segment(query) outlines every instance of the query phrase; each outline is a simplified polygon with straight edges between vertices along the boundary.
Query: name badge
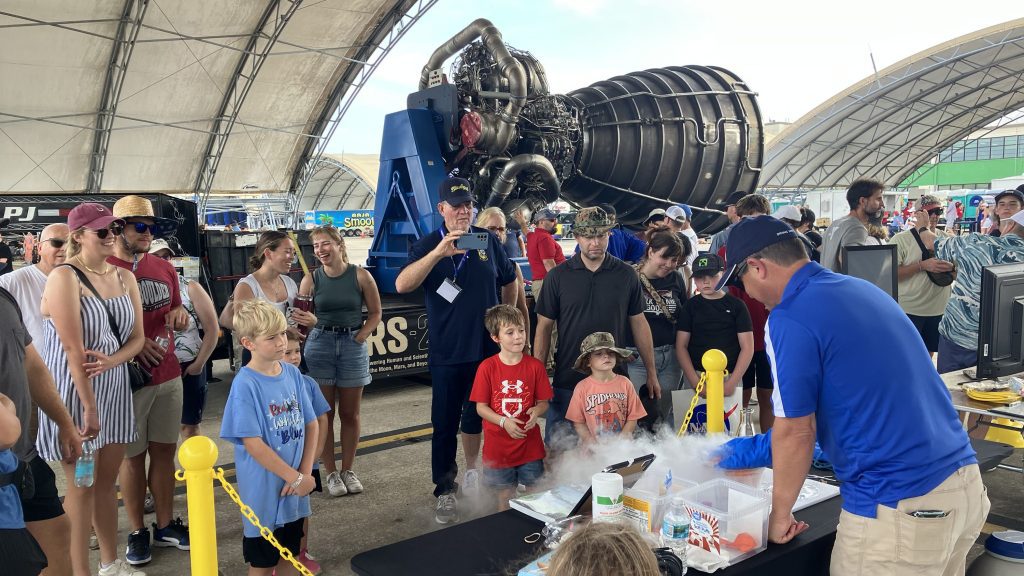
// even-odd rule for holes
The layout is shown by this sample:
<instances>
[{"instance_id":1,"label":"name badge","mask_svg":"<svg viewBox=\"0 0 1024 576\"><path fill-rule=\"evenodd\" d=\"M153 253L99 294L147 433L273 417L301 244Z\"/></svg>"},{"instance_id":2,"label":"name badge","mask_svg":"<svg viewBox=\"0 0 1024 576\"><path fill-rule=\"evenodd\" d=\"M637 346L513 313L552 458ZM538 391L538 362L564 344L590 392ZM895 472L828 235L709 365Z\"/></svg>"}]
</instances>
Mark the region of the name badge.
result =
<instances>
[{"instance_id":1,"label":"name badge","mask_svg":"<svg viewBox=\"0 0 1024 576\"><path fill-rule=\"evenodd\" d=\"M462 289L455 283L453 279L447 278L437 290L437 294L452 304L459 294L460 294Z\"/></svg>"}]
</instances>

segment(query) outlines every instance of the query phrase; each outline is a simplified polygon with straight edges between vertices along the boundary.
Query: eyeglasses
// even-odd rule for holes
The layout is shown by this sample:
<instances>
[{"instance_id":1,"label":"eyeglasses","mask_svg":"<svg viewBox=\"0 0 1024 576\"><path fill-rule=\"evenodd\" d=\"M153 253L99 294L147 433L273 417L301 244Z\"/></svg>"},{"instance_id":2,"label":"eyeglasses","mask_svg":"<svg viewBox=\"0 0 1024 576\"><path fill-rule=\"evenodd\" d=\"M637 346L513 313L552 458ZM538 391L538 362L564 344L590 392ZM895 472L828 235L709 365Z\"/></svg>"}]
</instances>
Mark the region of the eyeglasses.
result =
<instances>
[{"instance_id":1,"label":"eyeglasses","mask_svg":"<svg viewBox=\"0 0 1024 576\"><path fill-rule=\"evenodd\" d=\"M506 227L490 226L489 226L485 228L493 233L505 233L507 229Z\"/></svg>"},{"instance_id":2,"label":"eyeglasses","mask_svg":"<svg viewBox=\"0 0 1024 576\"><path fill-rule=\"evenodd\" d=\"M118 236L122 234L124 229L120 224L113 223L107 228L102 229L98 230L89 230L96 234L98 238L102 240L107 238L110 235Z\"/></svg>"},{"instance_id":3,"label":"eyeglasses","mask_svg":"<svg viewBox=\"0 0 1024 576\"><path fill-rule=\"evenodd\" d=\"M472 201L462 203L458 204L452 204L445 202L452 210L459 211L472 211L474 205Z\"/></svg>"},{"instance_id":4,"label":"eyeglasses","mask_svg":"<svg viewBox=\"0 0 1024 576\"><path fill-rule=\"evenodd\" d=\"M148 230L151 235L156 235L157 231L157 228L155 224L148 224L144 222L128 222L127 225L133 227L135 232L139 234L145 234Z\"/></svg>"},{"instance_id":5,"label":"eyeglasses","mask_svg":"<svg viewBox=\"0 0 1024 576\"><path fill-rule=\"evenodd\" d=\"M54 248L58 249L63 247L67 242L67 240L58 238L49 238L39 241L42 242L50 242Z\"/></svg>"}]
</instances>

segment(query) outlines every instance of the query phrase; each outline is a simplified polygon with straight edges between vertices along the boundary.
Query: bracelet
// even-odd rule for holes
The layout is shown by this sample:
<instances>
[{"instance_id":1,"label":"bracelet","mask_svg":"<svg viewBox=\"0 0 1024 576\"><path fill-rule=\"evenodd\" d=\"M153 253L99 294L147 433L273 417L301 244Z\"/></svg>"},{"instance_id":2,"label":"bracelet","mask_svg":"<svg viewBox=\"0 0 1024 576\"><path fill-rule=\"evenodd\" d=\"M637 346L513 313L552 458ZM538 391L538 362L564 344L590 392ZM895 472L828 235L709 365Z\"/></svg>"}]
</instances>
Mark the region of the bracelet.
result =
<instances>
[{"instance_id":1,"label":"bracelet","mask_svg":"<svg viewBox=\"0 0 1024 576\"><path fill-rule=\"evenodd\" d=\"M504 423L506 422L507 418L503 416L504 417L501 417L498 424L500 428L504 429Z\"/></svg>"},{"instance_id":2,"label":"bracelet","mask_svg":"<svg viewBox=\"0 0 1024 576\"><path fill-rule=\"evenodd\" d=\"M300 472L298 476L289 486L293 489L298 489L304 479L304 475Z\"/></svg>"}]
</instances>

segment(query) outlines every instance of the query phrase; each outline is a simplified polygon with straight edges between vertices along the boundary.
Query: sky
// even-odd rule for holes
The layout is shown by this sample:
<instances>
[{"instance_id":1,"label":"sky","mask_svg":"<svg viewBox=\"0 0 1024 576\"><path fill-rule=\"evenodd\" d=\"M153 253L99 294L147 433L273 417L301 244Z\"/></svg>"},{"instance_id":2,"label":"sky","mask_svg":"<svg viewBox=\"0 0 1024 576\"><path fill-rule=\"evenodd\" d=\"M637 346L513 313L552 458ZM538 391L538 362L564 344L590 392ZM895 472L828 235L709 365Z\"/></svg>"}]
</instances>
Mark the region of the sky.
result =
<instances>
[{"instance_id":1,"label":"sky","mask_svg":"<svg viewBox=\"0 0 1024 576\"><path fill-rule=\"evenodd\" d=\"M795 0L713 2L686 0L523 0L499 3L463 0L440 0L402 38L363 87L328 145L327 153L379 153L384 115L404 109L407 95L416 90L421 69L436 48L476 18L488 18L501 31L506 44L532 53L544 65L552 92L565 93L617 75L645 69L676 65L714 65L729 69L757 93L764 120L793 122L838 92L873 74L872 55L879 71L914 54L976 30L1024 16L1024 9L1013 9L1015 2L987 0L918 2L869 0L842 2Z\"/></svg>"}]
</instances>

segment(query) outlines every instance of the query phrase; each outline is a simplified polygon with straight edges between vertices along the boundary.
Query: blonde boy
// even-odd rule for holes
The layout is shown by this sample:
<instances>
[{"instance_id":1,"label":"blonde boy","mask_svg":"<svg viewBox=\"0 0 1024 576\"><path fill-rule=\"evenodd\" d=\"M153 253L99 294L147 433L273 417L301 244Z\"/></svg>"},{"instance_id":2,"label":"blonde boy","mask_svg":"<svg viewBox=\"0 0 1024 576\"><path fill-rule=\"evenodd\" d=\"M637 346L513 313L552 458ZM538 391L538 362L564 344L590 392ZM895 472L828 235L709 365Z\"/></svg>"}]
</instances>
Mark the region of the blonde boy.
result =
<instances>
[{"instance_id":1,"label":"blonde boy","mask_svg":"<svg viewBox=\"0 0 1024 576\"><path fill-rule=\"evenodd\" d=\"M233 329L253 358L235 376L225 407L221 437L234 443L239 493L243 501L251 507L263 525L271 529L280 544L298 556L303 535L303 520L310 515L309 494L315 487L312 471L319 436L317 418L303 377L297 368L282 361L287 347L287 323L282 313L270 303L262 300L251 300L235 304ZM248 574L252 576L269 576L272 572L284 576L298 574L289 562L282 560L277 550L260 536L257 528L243 518L243 557L250 566Z\"/></svg>"}]
</instances>

